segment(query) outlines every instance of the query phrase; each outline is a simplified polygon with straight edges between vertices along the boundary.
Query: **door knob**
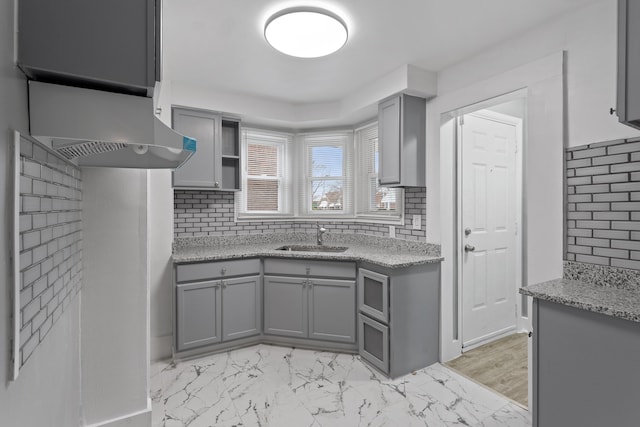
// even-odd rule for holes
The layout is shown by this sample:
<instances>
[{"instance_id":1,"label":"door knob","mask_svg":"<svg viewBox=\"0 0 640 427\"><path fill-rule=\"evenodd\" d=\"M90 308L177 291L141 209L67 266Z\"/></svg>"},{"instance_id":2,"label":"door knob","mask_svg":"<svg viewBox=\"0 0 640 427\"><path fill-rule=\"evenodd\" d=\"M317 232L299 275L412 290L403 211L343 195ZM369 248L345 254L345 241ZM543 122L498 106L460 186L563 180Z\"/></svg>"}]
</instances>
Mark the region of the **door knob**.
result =
<instances>
[{"instance_id":1,"label":"door knob","mask_svg":"<svg viewBox=\"0 0 640 427\"><path fill-rule=\"evenodd\" d=\"M465 252L470 252L475 251L475 246L469 245L471 244L466 244L464 248Z\"/></svg>"}]
</instances>

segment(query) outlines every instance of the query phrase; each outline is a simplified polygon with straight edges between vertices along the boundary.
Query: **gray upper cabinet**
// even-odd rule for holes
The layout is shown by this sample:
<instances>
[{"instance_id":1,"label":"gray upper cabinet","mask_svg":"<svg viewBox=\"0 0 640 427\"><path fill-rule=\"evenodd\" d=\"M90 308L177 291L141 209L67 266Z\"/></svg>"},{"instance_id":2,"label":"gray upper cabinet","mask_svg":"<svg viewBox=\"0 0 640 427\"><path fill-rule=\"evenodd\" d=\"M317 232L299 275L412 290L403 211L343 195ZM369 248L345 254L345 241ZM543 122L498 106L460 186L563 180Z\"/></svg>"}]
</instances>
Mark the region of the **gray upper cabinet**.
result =
<instances>
[{"instance_id":1,"label":"gray upper cabinet","mask_svg":"<svg viewBox=\"0 0 640 427\"><path fill-rule=\"evenodd\" d=\"M306 288L307 286L307 280L303 278L287 277L276 277L264 276L264 330L265 334L304 338L308 337L308 324L307 319L308 305Z\"/></svg>"},{"instance_id":2,"label":"gray upper cabinet","mask_svg":"<svg viewBox=\"0 0 640 427\"><path fill-rule=\"evenodd\" d=\"M172 112L173 129L197 140L197 152L186 162L173 172L173 188L202 189L236 191L240 189L240 163L239 136L240 129L238 121L224 118L219 114L214 112L187 108L173 107Z\"/></svg>"},{"instance_id":3,"label":"gray upper cabinet","mask_svg":"<svg viewBox=\"0 0 640 427\"><path fill-rule=\"evenodd\" d=\"M223 341L227 341L260 334L261 330L262 305L260 280L260 276L251 276L232 279L225 279L221 281L222 287L223 310L222 317L222 329Z\"/></svg>"},{"instance_id":4,"label":"gray upper cabinet","mask_svg":"<svg viewBox=\"0 0 640 427\"><path fill-rule=\"evenodd\" d=\"M176 306L177 342L177 350L181 351L216 343L221 342L221 286L220 281L209 281L196 283L180 285L176 287L177 302Z\"/></svg>"},{"instance_id":5,"label":"gray upper cabinet","mask_svg":"<svg viewBox=\"0 0 640 427\"><path fill-rule=\"evenodd\" d=\"M18 65L30 79L42 81L151 97L156 81L160 81L160 0L120 0L98 1L74 0L19 0L18 26L19 30Z\"/></svg>"},{"instance_id":6,"label":"gray upper cabinet","mask_svg":"<svg viewBox=\"0 0 640 427\"><path fill-rule=\"evenodd\" d=\"M618 0L618 73L617 104L616 111L620 122L636 128L640 129L640 2L628 0Z\"/></svg>"},{"instance_id":7,"label":"gray upper cabinet","mask_svg":"<svg viewBox=\"0 0 640 427\"><path fill-rule=\"evenodd\" d=\"M403 94L399 94L380 103L378 110L379 167L378 172L378 178L381 185L389 187L421 187L425 185L426 107L426 99Z\"/></svg>"},{"instance_id":8,"label":"gray upper cabinet","mask_svg":"<svg viewBox=\"0 0 640 427\"><path fill-rule=\"evenodd\" d=\"M356 287L354 281L322 279L311 279L308 287L309 295L309 338L352 343L356 343Z\"/></svg>"}]
</instances>

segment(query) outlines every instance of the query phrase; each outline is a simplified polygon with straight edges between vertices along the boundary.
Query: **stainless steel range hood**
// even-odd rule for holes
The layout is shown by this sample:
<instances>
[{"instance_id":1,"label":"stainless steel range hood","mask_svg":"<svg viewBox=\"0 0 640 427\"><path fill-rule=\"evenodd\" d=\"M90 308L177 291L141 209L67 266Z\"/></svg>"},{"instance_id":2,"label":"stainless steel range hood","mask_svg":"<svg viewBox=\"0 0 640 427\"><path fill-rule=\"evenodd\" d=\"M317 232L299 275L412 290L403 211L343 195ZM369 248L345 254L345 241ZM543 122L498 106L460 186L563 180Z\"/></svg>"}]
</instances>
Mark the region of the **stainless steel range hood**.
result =
<instances>
[{"instance_id":1,"label":"stainless steel range hood","mask_svg":"<svg viewBox=\"0 0 640 427\"><path fill-rule=\"evenodd\" d=\"M95 90L30 81L29 86L29 110L31 135L79 166L157 169L161 168L172 169L179 167L196 151L196 139L181 135L165 125L153 114L153 100L149 98Z\"/></svg>"}]
</instances>

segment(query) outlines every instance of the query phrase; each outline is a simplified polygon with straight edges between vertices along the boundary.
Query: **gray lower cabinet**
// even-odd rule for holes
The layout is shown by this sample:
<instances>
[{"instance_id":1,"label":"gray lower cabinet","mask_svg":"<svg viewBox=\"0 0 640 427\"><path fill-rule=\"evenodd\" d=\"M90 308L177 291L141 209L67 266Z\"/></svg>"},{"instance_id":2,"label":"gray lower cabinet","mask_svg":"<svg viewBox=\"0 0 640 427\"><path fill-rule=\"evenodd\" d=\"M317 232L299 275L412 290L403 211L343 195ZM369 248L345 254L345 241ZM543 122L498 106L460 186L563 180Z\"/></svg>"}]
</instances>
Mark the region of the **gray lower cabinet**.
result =
<instances>
[{"instance_id":1,"label":"gray lower cabinet","mask_svg":"<svg viewBox=\"0 0 640 427\"><path fill-rule=\"evenodd\" d=\"M440 278L440 268L439 263L428 264L398 269L389 269L362 263L358 275L359 290L358 319L359 338L358 342L360 356L376 368L394 378L428 366L439 360Z\"/></svg>"},{"instance_id":2,"label":"gray lower cabinet","mask_svg":"<svg viewBox=\"0 0 640 427\"><path fill-rule=\"evenodd\" d=\"M350 343L356 343L356 294L355 281L324 279L313 278L307 287L309 294L309 308L308 312L309 318L309 338Z\"/></svg>"},{"instance_id":3,"label":"gray lower cabinet","mask_svg":"<svg viewBox=\"0 0 640 427\"><path fill-rule=\"evenodd\" d=\"M260 334L261 332L261 320L262 306L260 280L260 276L249 276L222 280L222 340L227 341Z\"/></svg>"},{"instance_id":4,"label":"gray lower cabinet","mask_svg":"<svg viewBox=\"0 0 640 427\"><path fill-rule=\"evenodd\" d=\"M264 276L264 330L265 334L303 338L307 337L308 333L308 324L307 319L308 305L306 287L306 279L302 278L282 277L276 277Z\"/></svg>"},{"instance_id":5,"label":"gray lower cabinet","mask_svg":"<svg viewBox=\"0 0 640 427\"><path fill-rule=\"evenodd\" d=\"M176 298L177 350L182 351L217 343L221 341L221 286L220 281L207 281L180 285L176 286Z\"/></svg>"},{"instance_id":6,"label":"gray lower cabinet","mask_svg":"<svg viewBox=\"0 0 640 427\"><path fill-rule=\"evenodd\" d=\"M637 365L640 352L640 323L580 309L544 300L534 299L532 316L533 323L532 374L533 378L532 413L534 427L563 426L598 427L606 426L635 427L639 425L640 415L640 370Z\"/></svg>"},{"instance_id":7,"label":"gray lower cabinet","mask_svg":"<svg viewBox=\"0 0 640 427\"><path fill-rule=\"evenodd\" d=\"M248 259L175 265L176 298L175 303L175 335L176 351L181 352L224 342L260 335L262 330L262 288L261 263L259 259Z\"/></svg>"},{"instance_id":8,"label":"gray lower cabinet","mask_svg":"<svg viewBox=\"0 0 640 427\"><path fill-rule=\"evenodd\" d=\"M264 334L339 342L356 343L356 290L354 281L317 278L265 276L264 281Z\"/></svg>"}]
</instances>

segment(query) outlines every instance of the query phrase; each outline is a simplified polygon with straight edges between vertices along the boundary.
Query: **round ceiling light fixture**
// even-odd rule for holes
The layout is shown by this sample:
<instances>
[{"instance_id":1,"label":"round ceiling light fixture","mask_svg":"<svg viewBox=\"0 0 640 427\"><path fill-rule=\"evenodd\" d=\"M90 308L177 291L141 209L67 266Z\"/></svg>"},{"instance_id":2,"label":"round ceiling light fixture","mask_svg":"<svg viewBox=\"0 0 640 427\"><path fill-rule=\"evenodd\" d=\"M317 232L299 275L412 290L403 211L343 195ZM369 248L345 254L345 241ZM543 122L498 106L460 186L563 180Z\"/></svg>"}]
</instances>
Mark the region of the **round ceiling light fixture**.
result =
<instances>
[{"instance_id":1,"label":"round ceiling light fixture","mask_svg":"<svg viewBox=\"0 0 640 427\"><path fill-rule=\"evenodd\" d=\"M325 56L335 52L344 46L348 37L347 25L338 15L324 9L309 7L297 7L285 9L271 16L265 24L264 34L268 43L277 50L291 56L303 58L315 58Z\"/></svg>"}]
</instances>

